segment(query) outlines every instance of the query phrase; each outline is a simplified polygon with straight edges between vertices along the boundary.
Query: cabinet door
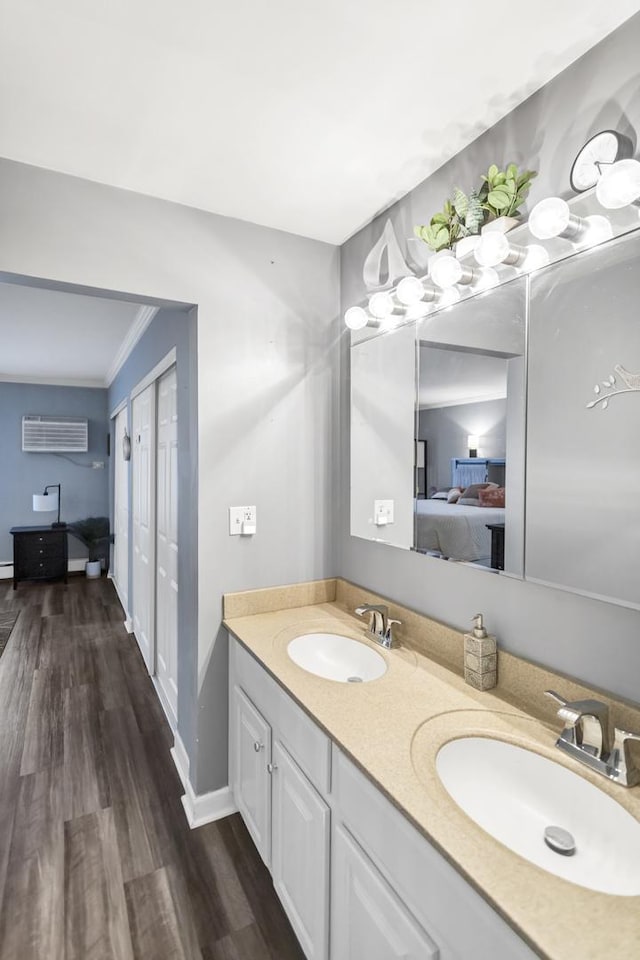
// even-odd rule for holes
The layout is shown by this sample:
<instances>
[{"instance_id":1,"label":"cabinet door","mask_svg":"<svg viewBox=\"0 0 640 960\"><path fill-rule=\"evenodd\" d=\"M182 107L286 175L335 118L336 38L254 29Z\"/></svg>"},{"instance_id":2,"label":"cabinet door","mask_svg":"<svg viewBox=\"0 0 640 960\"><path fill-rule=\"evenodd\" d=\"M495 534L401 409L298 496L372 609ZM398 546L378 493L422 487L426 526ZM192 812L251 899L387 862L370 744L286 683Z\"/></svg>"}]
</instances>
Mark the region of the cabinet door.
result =
<instances>
[{"instance_id":1,"label":"cabinet door","mask_svg":"<svg viewBox=\"0 0 640 960\"><path fill-rule=\"evenodd\" d=\"M335 829L333 852L332 935L332 960L413 960L438 960L439 950L346 830L339 826Z\"/></svg>"},{"instance_id":2,"label":"cabinet door","mask_svg":"<svg viewBox=\"0 0 640 960\"><path fill-rule=\"evenodd\" d=\"M330 814L329 808L281 744L276 742L273 751L273 775L272 874L275 888L308 960L326 960L328 955L329 878Z\"/></svg>"},{"instance_id":3,"label":"cabinet door","mask_svg":"<svg viewBox=\"0 0 640 960\"><path fill-rule=\"evenodd\" d=\"M268 769L271 759L271 728L239 687L233 687L233 703L235 739L235 757L233 790L237 806L260 854L266 865L270 866L271 848L271 780Z\"/></svg>"}]
</instances>

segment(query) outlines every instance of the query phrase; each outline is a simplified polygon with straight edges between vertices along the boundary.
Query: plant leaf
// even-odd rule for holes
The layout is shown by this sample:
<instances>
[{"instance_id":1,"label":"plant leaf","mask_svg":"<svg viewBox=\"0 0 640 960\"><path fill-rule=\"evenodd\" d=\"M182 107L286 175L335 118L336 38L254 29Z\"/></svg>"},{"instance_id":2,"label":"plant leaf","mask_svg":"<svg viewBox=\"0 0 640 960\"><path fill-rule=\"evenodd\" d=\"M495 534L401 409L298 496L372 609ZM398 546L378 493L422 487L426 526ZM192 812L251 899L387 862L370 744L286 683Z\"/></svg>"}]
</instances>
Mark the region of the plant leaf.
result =
<instances>
[{"instance_id":1,"label":"plant leaf","mask_svg":"<svg viewBox=\"0 0 640 960\"><path fill-rule=\"evenodd\" d=\"M589 409L594 407L597 402L595 399L594 401L590 401L590 402L586 404L586 408Z\"/></svg>"},{"instance_id":2,"label":"plant leaf","mask_svg":"<svg viewBox=\"0 0 640 960\"><path fill-rule=\"evenodd\" d=\"M608 407L608 399L606 399L602 402L601 409L604 410Z\"/></svg>"},{"instance_id":3,"label":"plant leaf","mask_svg":"<svg viewBox=\"0 0 640 960\"><path fill-rule=\"evenodd\" d=\"M512 163L507 166L506 174L508 178L516 179L518 174L518 169L516 164Z\"/></svg>"},{"instance_id":4,"label":"plant leaf","mask_svg":"<svg viewBox=\"0 0 640 960\"><path fill-rule=\"evenodd\" d=\"M463 221L466 217L469 205L469 199L463 191L456 187L454 190L453 199L453 207L458 217Z\"/></svg>"},{"instance_id":5,"label":"plant leaf","mask_svg":"<svg viewBox=\"0 0 640 960\"><path fill-rule=\"evenodd\" d=\"M509 207L511 201L511 197L503 191L494 190L489 193L487 200L489 204L499 211L501 211Z\"/></svg>"},{"instance_id":6,"label":"plant leaf","mask_svg":"<svg viewBox=\"0 0 640 960\"><path fill-rule=\"evenodd\" d=\"M492 180L498 175L499 171L497 165L493 164L489 167L488 174L488 180Z\"/></svg>"},{"instance_id":7,"label":"plant leaf","mask_svg":"<svg viewBox=\"0 0 640 960\"><path fill-rule=\"evenodd\" d=\"M594 393L599 394L600 392L600 387L597 383L594 387Z\"/></svg>"}]
</instances>

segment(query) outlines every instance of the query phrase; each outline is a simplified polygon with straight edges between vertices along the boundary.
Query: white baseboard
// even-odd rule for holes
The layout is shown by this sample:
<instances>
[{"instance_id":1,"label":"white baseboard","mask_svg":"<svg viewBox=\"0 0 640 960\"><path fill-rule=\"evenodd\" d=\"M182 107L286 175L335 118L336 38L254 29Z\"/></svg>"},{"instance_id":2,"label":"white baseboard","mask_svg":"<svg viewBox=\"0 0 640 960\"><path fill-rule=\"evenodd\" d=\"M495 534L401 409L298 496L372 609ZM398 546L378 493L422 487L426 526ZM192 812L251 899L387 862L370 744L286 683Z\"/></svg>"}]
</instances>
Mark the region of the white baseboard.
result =
<instances>
[{"instance_id":1,"label":"white baseboard","mask_svg":"<svg viewBox=\"0 0 640 960\"><path fill-rule=\"evenodd\" d=\"M86 563L89 558L75 558L68 560L68 566L67 568L69 573L84 572ZM13 578L13 563L9 563L5 565L0 565L0 580Z\"/></svg>"},{"instance_id":2,"label":"white baseboard","mask_svg":"<svg viewBox=\"0 0 640 960\"><path fill-rule=\"evenodd\" d=\"M157 675L153 674L151 678L153 684L157 695L167 720L175 737L177 734L177 720L168 702Z\"/></svg>"},{"instance_id":3,"label":"white baseboard","mask_svg":"<svg viewBox=\"0 0 640 960\"><path fill-rule=\"evenodd\" d=\"M116 591L119 600L125 614L124 625L127 632L130 635L133 631L133 621L127 609L127 605L120 589L118 583L111 572L106 575L111 581Z\"/></svg>"},{"instance_id":4,"label":"white baseboard","mask_svg":"<svg viewBox=\"0 0 640 960\"><path fill-rule=\"evenodd\" d=\"M226 817L238 811L230 788L226 787L200 795L195 794L189 778L189 759L179 734L176 731L174 748L170 751L179 776L185 790L182 801L189 826L194 829L205 824Z\"/></svg>"}]
</instances>

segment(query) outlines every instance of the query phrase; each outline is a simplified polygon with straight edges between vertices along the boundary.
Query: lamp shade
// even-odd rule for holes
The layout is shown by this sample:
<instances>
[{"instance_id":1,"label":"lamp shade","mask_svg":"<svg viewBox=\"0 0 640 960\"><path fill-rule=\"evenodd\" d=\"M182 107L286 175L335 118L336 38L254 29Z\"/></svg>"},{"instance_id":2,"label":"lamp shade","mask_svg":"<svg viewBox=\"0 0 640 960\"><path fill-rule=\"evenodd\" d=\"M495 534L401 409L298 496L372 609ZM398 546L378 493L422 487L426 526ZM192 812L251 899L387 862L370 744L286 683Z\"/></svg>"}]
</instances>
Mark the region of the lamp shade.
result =
<instances>
[{"instance_id":1,"label":"lamp shade","mask_svg":"<svg viewBox=\"0 0 640 960\"><path fill-rule=\"evenodd\" d=\"M468 435L467 442L468 440L468 447L471 449L477 449L479 445L479 437L476 435Z\"/></svg>"},{"instance_id":2,"label":"lamp shade","mask_svg":"<svg viewBox=\"0 0 640 960\"><path fill-rule=\"evenodd\" d=\"M58 507L58 494L53 494L33 495L33 512L48 512L57 511Z\"/></svg>"}]
</instances>

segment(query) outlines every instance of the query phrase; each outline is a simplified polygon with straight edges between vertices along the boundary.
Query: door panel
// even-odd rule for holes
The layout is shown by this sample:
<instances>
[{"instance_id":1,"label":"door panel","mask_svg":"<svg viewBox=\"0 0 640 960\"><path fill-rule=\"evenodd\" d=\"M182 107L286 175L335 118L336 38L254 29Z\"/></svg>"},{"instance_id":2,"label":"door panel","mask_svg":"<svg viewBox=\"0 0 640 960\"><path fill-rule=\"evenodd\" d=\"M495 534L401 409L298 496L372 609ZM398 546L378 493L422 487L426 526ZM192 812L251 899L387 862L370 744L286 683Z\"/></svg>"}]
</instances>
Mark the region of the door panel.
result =
<instances>
[{"instance_id":1,"label":"door panel","mask_svg":"<svg viewBox=\"0 0 640 960\"><path fill-rule=\"evenodd\" d=\"M113 577L126 614L129 614L128 582L129 572L129 464L123 457L123 439L128 430L128 411L126 407L117 414L114 423L114 539L113 562Z\"/></svg>"},{"instance_id":2,"label":"door panel","mask_svg":"<svg viewBox=\"0 0 640 960\"><path fill-rule=\"evenodd\" d=\"M165 704L176 721L177 715L178 550L178 477L177 464L178 450L177 427L177 377L175 366L157 382L157 503L156 520L157 528L156 551L156 673Z\"/></svg>"},{"instance_id":3,"label":"door panel","mask_svg":"<svg viewBox=\"0 0 640 960\"><path fill-rule=\"evenodd\" d=\"M273 811L272 836L272 875L275 888L308 960L325 960L328 956L330 812L327 805L280 743L275 743L273 750L274 769L272 777Z\"/></svg>"},{"instance_id":4,"label":"door panel","mask_svg":"<svg viewBox=\"0 0 640 960\"><path fill-rule=\"evenodd\" d=\"M154 433L155 385L153 383L132 400L132 478L133 500L133 588L132 607L134 631L149 672L153 673L154 668L153 633L154 629L155 583L154 574L154 488Z\"/></svg>"},{"instance_id":5,"label":"door panel","mask_svg":"<svg viewBox=\"0 0 640 960\"><path fill-rule=\"evenodd\" d=\"M439 950L353 839L342 827L338 826L335 831L333 848L332 951L333 960L406 960L438 960Z\"/></svg>"},{"instance_id":6,"label":"door panel","mask_svg":"<svg viewBox=\"0 0 640 960\"><path fill-rule=\"evenodd\" d=\"M235 748L235 769L233 789L235 801L246 825L265 864L269 867L271 856L271 780L267 767L271 762L271 728L240 688L234 687L232 708L234 712Z\"/></svg>"}]
</instances>

